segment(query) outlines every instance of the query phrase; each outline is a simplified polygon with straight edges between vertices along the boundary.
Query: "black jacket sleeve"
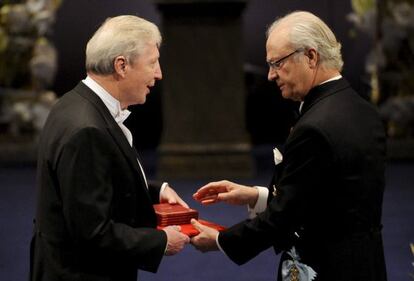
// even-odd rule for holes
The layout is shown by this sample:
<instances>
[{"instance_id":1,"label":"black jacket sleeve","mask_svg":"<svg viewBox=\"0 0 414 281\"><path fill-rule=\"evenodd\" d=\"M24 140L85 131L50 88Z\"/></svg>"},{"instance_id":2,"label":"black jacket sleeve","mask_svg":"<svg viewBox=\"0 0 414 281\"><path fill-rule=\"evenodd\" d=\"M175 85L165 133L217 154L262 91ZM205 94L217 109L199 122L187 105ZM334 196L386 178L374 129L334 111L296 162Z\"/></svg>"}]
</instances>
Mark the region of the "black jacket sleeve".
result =
<instances>
[{"instance_id":1,"label":"black jacket sleeve","mask_svg":"<svg viewBox=\"0 0 414 281\"><path fill-rule=\"evenodd\" d=\"M117 208L122 208L122 196L115 196L115 188L121 188L115 182L124 180L120 177L124 176L126 184L131 183L127 165L122 166L117 158L121 157L118 150L113 144L107 134L96 128L83 128L71 137L65 145L60 156L57 167L57 177L60 184L59 191L61 197L65 222L72 239L81 245L93 245L96 249L116 258L126 259L136 264L138 268L150 271L156 271L164 253L167 240L165 232L148 227L133 227L125 221L116 220L114 214Z\"/></svg>"},{"instance_id":2,"label":"black jacket sleeve","mask_svg":"<svg viewBox=\"0 0 414 281\"><path fill-rule=\"evenodd\" d=\"M317 190L322 179L328 175L332 166L333 158L328 139L316 129L302 127L293 132L286 145L282 172L279 182L275 183L278 190L277 196L272 198L265 211L252 220L247 220L233 226L219 235L219 244L230 258L237 264L243 264L257 255L264 250L272 246L278 251L289 249L292 245L297 234L303 225L303 221L309 221L305 218L311 215L315 201L314 194L320 194Z\"/></svg>"}]
</instances>

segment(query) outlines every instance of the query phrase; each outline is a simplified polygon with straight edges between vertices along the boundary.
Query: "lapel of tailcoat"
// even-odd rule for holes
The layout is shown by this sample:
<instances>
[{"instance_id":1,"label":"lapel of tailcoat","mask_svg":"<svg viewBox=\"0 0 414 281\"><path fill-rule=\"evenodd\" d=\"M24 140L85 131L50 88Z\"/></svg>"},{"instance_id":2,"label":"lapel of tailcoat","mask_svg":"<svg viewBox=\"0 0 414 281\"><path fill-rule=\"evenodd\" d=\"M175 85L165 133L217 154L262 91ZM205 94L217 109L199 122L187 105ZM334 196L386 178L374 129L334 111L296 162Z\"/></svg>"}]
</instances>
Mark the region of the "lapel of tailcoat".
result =
<instances>
[{"instance_id":1,"label":"lapel of tailcoat","mask_svg":"<svg viewBox=\"0 0 414 281\"><path fill-rule=\"evenodd\" d=\"M116 122L103 102L96 93L95 93L88 87L84 83L80 82L75 88L74 90L83 97L93 104L96 109L100 114L105 124L107 125L108 131L128 161L130 165L133 169L139 176L142 186L146 187L143 172L139 166L137 158L137 152L130 145L127 139L119 126ZM147 188L145 188L147 196L151 202L151 199Z\"/></svg>"}]
</instances>

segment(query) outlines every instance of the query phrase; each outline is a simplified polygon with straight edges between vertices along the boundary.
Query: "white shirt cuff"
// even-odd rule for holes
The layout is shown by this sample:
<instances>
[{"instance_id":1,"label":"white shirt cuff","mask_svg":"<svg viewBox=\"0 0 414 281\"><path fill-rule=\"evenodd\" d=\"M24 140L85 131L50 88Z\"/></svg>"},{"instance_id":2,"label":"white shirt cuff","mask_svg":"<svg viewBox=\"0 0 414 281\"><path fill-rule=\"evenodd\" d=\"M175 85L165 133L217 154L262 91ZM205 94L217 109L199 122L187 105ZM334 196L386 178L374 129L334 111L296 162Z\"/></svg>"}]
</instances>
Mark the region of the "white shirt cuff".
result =
<instances>
[{"instance_id":1,"label":"white shirt cuff","mask_svg":"<svg viewBox=\"0 0 414 281\"><path fill-rule=\"evenodd\" d=\"M168 186L168 182L163 182L163 184L161 186L159 194L159 199L161 202L161 195L164 191L167 186Z\"/></svg>"},{"instance_id":2,"label":"white shirt cuff","mask_svg":"<svg viewBox=\"0 0 414 281\"><path fill-rule=\"evenodd\" d=\"M248 217L251 219L255 218L257 215L265 210L267 206L267 201L269 192L268 188L260 186L254 186L258 191L258 199L254 208L250 208L249 204L248 207Z\"/></svg>"}]
</instances>

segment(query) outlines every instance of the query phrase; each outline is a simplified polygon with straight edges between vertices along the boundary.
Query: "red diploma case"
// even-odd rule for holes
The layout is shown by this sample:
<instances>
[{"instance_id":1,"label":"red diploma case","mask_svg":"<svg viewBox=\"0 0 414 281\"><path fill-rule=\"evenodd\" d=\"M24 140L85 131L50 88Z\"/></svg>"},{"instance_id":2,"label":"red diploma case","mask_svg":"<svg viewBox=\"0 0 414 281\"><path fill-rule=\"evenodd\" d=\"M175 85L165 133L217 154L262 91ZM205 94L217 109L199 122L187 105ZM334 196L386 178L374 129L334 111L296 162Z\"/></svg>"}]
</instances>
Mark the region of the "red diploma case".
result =
<instances>
[{"instance_id":1,"label":"red diploma case","mask_svg":"<svg viewBox=\"0 0 414 281\"><path fill-rule=\"evenodd\" d=\"M162 203L160 204L155 204L153 205L157 218L157 228L162 229L167 226L172 225L179 225L181 228L181 232L191 237L200 233L190 222L193 218L198 220L202 224L211 227L220 231L226 228L222 226L205 220L198 219L198 211L190 208L186 208L178 204L174 204Z\"/></svg>"}]
</instances>

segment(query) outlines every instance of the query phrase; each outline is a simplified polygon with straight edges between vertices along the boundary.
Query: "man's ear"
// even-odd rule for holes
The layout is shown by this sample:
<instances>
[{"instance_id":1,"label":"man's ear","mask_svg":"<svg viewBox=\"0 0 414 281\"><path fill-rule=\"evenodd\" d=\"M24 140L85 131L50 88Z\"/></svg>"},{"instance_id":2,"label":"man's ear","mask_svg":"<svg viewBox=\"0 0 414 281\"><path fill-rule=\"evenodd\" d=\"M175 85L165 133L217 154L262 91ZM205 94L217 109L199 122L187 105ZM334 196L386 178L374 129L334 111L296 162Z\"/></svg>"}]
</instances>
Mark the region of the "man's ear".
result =
<instances>
[{"instance_id":1,"label":"man's ear","mask_svg":"<svg viewBox=\"0 0 414 281\"><path fill-rule=\"evenodd\" d=\"M123 56L117 56L114 60L114 69L117 74L122 77L124 77L126 72L127 62L126 58Z\"/></svg>"},{"instance_id":2,"label":"man's ear","mask_svg":"<svg viewBox=\"0 0 414 281\"><path fill-rule=\"evenodd\" d=\"M315 49L309 49L308 51L307 49L306 55L308 58L309 67L313 69L314 68L318 65L319 61L319 55Z\"/></svg>"}]
</instances>

